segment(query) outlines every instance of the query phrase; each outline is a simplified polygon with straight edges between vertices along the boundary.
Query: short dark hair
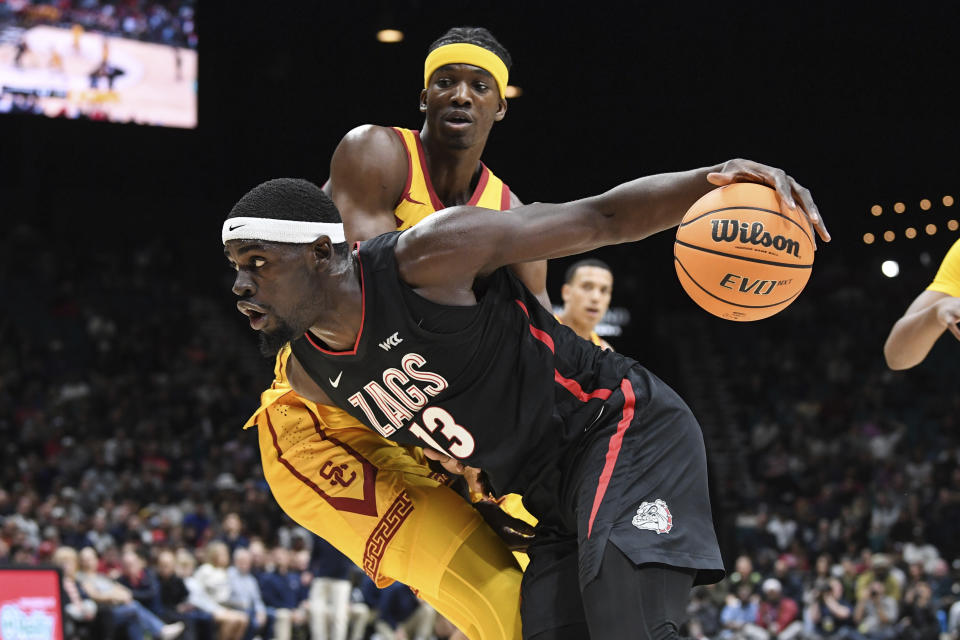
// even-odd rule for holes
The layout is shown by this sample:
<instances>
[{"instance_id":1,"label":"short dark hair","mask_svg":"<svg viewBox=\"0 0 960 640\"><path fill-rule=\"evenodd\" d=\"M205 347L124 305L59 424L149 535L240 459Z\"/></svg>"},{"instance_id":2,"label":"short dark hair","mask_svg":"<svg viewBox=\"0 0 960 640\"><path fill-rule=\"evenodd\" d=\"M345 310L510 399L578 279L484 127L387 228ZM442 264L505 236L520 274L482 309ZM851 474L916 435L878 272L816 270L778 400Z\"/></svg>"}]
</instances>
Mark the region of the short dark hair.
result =
<instances>
[{"instance_id":1,"label":"short dark hair","mask_svg":"<svg viewBox=\"0 0 960 640\"><path fill-rule=\"evenodd\" d=\"M308 180L289 178L280 178L263 182L246 193L234 206L227 217L231 218L242 217L269 218L297 221L338 223L342 221L339 212L330 197L316 185Z\"/></svg>"},{"instance_id":2,"label":"short dark hair","mask_svg":"<svg viewBox=\"0 0 960 640\"><path fill-rule=\"evenodd\" d=\"M576 274L576 271L582 267L597 267L606 270L612 274L612 270L608 264L598 259L590 258L580 260L574 263L566 270L564 282L566 284L570 284L573 280Z\"/></svg>"},{"instance_id":3,"label":"short dark hair","mask_svg":"<svg viewBox=\"0 0 960 640\"><path fill-rule=\"evenodd\" d=\"M453 27L432 43L428 49L428 54L438 48L449 44L466 43L479 46L492 52L502 60L509 71L512 65L512 59L508 51L487 29L480 27Z\"/></svg>"}]
</instances>

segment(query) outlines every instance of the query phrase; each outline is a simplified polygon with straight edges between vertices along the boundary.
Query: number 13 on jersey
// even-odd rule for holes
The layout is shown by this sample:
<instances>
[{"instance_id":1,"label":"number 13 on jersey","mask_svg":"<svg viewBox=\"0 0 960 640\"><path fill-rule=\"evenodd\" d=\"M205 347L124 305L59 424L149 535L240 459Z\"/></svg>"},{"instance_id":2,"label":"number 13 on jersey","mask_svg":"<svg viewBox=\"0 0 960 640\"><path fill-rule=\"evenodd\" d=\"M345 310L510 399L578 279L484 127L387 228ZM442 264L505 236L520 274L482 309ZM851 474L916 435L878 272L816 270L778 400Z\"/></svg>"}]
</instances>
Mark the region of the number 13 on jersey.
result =
<instances>
[{"instance_id":1,"label":"number 13 on jersey","mask_svg":"<svg viewBox=\"0 0 960 640\"><path fill-rule=\"evenodd\" d=\"M437 407L429 407L422 412L424 427L413 421L409 426L409 431L430 447L459 459L464 459L468 457L474 452L475 444L473 436L461 425L457 424L452 415L444 409ZM431 435L437 431L451 443L446 447L441 446Z\"/></svg>"}]
</instances>

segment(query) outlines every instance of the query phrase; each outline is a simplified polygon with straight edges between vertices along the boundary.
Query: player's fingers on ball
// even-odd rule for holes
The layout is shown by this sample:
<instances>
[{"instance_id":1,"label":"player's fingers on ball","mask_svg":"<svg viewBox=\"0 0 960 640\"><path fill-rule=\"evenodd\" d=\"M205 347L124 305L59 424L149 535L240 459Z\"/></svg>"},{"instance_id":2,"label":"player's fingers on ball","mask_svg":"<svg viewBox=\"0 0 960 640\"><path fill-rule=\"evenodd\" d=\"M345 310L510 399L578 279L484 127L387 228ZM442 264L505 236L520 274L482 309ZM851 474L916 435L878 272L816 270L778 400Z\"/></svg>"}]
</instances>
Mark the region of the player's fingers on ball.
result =
<instances>
[{"instance_id":1,"label":"player's fingers on ball","mask_svg":"<svg viewBox=\"0 0 960 640\"><path fill-rule=\"evenodd\" d=\"M824 241L828 242L832 239L828 230L810 191L802 186L797 185L797 193L804 209L808 214L818 234Z\"/></svg>"},{"instance_id":2,"label":"player's fingers on ball","mask_svg":"<svg viewBox=\"0 0 960 640\"><path fill-rule=\"evenodd\" d=\"M723 186L728 184L732 181L731 177L727 174L722 172L710 172L707 176L708 182L716 186Z\"/></svg>"},{"instance_id":3,"label":"player's fingers on ball","mask_svg":"<svg viewBox=\"0 0 960 640\"><path fill-rule=\"evenodd\" d=\"M797 210L797 204L793 194L793 186L788 176L782 170L775 170L772 175L773 185L785 205L794 210Z\"/></svg>"}]
</instances>

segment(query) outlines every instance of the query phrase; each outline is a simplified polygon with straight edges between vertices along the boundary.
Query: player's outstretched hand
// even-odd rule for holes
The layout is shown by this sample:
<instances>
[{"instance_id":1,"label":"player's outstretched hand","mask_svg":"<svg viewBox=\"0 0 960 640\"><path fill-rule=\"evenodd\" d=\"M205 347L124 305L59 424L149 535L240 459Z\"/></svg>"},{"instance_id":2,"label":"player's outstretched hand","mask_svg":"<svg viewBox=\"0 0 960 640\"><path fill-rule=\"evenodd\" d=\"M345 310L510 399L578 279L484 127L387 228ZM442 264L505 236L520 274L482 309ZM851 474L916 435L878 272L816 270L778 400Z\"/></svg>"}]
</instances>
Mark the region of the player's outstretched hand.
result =
<instances>
[{"instance_id":1,"label":"player's outstretched hand","mask_svg":"<svg viewBox=\"0 0 960 640\"><path fill-rule=\"evenodd\" d=\"M960 323L960 298L954 297L949 297L942 300L937 303L937 319L942 324L952 333L954 337L960 340L960 326L957 325Z\"/></svg>"},{"instance_id":2,"label":"player's outstretched hand","mask_svg":"<svg viewBox=\"0 0 960 640\"><path fill-rule=\"evenodd\" d=\"M499 504L491 500L482 500L473 504L473 505L487 523L505 543L511 551L525 551L534 538L534 527L520 519L511 516L502 510Z\"/></svg>"},{"instance_id":3,"label":"player's outstretched hand","mask_svg":"<svg viewBox=\"0 0 960 640\"><path fill-rule=\"evenodd\" d=\"M776 190L782 202L789 208L801 211L817 234L826 242L830 241L831 237L813 200L810 191L802 186L782 170L745 159L733 159L724 163L720 171L708 173L707 179L711 184L722 186L737 182L750 182L762 184L772 187Z\"/></svg>"}]
</instances>

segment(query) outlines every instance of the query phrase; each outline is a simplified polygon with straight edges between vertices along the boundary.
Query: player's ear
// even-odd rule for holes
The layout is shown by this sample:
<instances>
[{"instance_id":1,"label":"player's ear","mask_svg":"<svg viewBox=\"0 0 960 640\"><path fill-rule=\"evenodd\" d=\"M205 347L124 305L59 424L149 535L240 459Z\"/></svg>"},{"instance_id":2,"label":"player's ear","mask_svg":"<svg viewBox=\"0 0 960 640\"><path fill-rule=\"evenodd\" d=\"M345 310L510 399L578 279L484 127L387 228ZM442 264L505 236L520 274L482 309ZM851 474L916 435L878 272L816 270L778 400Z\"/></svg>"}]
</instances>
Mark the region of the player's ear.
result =
<instances>
[{"instance_id":1,"label":"player's ear","mask_svg":"<svg viewBox=\"0 0 960 640\"><path fill-rule=\"evenodd\" d=\"M317 267L322 269L326 267L332 260L334 256L334 252L329 237L323 234L311 244L311 255Z\"/></svg>"},{"instance_id":2,"label":"player's ear","mask_svg":"<svg viewBox=\"0 0 960 640\"><path fill-rule=\"evenodd\" d=\"M561 297L564 302L568 301L570 297L570 285L566 283L562 285L561 292Z\"/></svg>"},{"instance_id":3,"label":"player's ear","mask_svg":"<svg viewBox=\"0 0 960 640\"><path fill-rule=\"evenodd\" d=\"M422 112L426 112L427 108L427 89L423 89L420 94L419 110Z\"/></svg>"},{"instance_id":4,"label":"player's ear","mask_svg":"<svg viewBox=\"0 0 960 640\"><path fill-rule=\"evenodd\" d=\"M501 121L505 117L507 109L507 102L504 98L500 98L497 112L496 112L494 120L497 121Z\"/></svg>"}]
</instances>

